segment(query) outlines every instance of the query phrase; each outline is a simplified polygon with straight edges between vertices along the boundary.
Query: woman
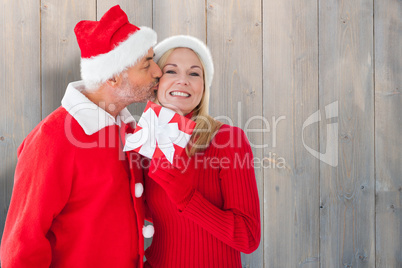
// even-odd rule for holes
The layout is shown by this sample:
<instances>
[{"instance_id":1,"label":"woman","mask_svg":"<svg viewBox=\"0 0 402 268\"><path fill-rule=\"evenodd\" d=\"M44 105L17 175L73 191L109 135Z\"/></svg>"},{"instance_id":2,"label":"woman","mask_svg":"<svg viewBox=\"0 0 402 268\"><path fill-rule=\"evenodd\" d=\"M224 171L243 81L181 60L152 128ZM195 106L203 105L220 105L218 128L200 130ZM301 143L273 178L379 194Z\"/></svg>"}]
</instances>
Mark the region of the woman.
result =
<instances>
[{"instance_id":1,"label":"woman","mask_svg":"<svg viewBox=\"0 0 402 268\"><path fill-rule=\"evenodd\" d=\"M145 252L147 261L144 267L241 267L240 252L251 253L258 247L260 240L260 224L259 201L253 165L253 156L248 140L241 129L220 123L208 116L209 90L214 72L212 58L207 47L196 38L188 36L175 36L164 40L155 47L155 59L162 70L163 75L160 79L157 97L160 104L193 119L197 124L186 151L180 159L176 159L175 164L181 168L174 167L166 159L152 160L148 175L145 181L145 189L148 211L155 229L152 244Z\"/></svg>"}]
</instances>

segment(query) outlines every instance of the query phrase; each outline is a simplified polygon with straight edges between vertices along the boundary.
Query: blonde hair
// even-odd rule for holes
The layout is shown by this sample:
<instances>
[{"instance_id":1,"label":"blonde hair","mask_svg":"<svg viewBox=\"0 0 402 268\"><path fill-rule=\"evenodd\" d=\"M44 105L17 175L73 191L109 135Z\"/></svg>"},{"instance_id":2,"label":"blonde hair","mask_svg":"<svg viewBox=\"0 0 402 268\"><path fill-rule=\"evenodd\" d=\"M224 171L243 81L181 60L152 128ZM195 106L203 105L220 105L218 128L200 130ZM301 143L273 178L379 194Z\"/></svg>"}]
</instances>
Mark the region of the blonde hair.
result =
<instances>
[{"instance_id":1,"label":"blonde hair","mask_svg":"<svg viewBox=\"0 0 402 268\"><path fill-rule=\"evenodd\" d=\"M194 108L192 116L192 120L196 122L196 126L189 142L186 148L187 155L190 157L208 148L212 140L220 128L224 124L212 118L209 114L209 104L210 90L208 86L205 81L205 69L204 64L201 59L197 52L191 50L196 54L200 61L203 69L204 88L203 95L199 104ZM176 48L172 48L165 52L160 58L157 63L162 70L166 64L168 58L171 54Z\"/></svg>"}]
</instances>

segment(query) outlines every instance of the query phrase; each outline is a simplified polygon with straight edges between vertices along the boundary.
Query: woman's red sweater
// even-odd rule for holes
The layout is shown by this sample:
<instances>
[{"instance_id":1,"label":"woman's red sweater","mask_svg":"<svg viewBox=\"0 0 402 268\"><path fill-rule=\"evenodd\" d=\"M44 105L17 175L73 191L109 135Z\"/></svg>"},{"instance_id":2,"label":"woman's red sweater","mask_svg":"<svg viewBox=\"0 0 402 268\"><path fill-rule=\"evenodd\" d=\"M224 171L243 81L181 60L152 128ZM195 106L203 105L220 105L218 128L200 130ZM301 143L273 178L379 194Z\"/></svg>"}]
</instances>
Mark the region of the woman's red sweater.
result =
<instances>
[{"instance_id":1,"label":"woman's red sweater","mask_svg":"<svg viewBox=\"0 0 402 268\"><path fill-rule=\"evenodd\" d=\"M227 125L223 125L205 151L190 158L187 163L182 163L196 191L183 211L179 211L169 198L163 189L152 179L146 176L145 183L145 197L155 230L152 243L145 253L147 260L145 267L188 267L241 267L241 261L240 252L250 253L257 249L260 241L261 232L259 200L253 164L253 155L247 137L241 129Z\"/></svg>"}]
</instances>

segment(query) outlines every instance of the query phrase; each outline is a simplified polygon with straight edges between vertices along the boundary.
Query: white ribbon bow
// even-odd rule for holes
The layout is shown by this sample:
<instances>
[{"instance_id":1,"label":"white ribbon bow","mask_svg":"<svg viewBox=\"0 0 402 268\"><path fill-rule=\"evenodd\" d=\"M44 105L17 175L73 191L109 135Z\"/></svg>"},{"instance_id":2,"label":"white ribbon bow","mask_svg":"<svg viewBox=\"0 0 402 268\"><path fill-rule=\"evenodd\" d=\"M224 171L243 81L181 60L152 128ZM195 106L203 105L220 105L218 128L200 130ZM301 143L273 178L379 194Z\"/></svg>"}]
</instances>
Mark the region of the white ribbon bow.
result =
<instances>
[{"instance_id":1,"label":"white ribbon bow","mask_svg":"<svg viewBox=\"0 0 402 268\"><path fill-rule=\"evenodd\" d=\"M128 151L136 149L140 147L139 153L151 159L157 147L162 151L170 163L172 164L175 150L173 144L175 144L183 148L186 146L192 136L178 129L178 123L169 123L175 114L172 110L162 107L158 118L153 109L149 108L141 117L138 124L142 129L128 136L127 136L125 145L123 151Z\"/></svg>"}]
</instances>

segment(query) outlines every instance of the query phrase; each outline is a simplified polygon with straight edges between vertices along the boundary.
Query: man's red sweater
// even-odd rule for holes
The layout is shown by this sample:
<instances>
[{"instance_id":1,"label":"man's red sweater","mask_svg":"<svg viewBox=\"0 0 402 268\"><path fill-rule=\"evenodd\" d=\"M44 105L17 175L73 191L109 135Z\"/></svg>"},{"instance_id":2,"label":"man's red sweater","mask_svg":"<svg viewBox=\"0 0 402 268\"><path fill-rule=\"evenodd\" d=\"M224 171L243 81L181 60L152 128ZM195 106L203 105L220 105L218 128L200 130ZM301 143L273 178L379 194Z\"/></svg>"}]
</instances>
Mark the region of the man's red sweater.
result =
<instances>
[{"instance_id":1,"label":"man's red sweater","mask_svg":"<svg viewBox=\"0 0 402 268\"><path fill-rule=\"evenodd\" d=\"M131 176L139 170L131 170L122 150L120 126L106 120L115 120L88 100L73 87L80 83L71 83L63 100L65 106L72 109L77 108L71 115L64 107L60 107L40 123L26 138L19 149L13 192L2 239L0 254L2 267L36 267L83 267L120 267L125 268L142 267L143 245L142 229L144 220L143 201L140 193L135 197L135 185L142 183L142 174Z\"/></svg>"}]
</instances>

